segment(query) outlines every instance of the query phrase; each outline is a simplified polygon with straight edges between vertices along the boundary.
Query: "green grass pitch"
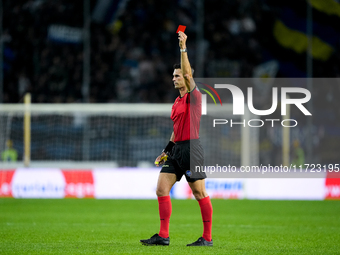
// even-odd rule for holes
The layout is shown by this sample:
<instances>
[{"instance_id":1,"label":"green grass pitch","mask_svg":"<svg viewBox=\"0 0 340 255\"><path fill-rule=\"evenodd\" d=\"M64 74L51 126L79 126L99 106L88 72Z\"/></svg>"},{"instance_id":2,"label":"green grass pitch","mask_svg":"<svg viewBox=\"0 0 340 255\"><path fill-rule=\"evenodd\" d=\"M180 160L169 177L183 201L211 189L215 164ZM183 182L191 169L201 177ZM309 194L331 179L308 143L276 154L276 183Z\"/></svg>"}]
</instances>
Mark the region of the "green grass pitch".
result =
<instances>
[{"instance_id":1,"label":"green grass pitch","mask_svg":"<svg viewBox=\"0 0 340 255\"><path fill-rule=\"evenodd\" d=\"M195 241L202 233L202 225L199 207L197 202L193 200L172 200L173 211L170 223L170 235L171 241L169 247L153 246L143 246L139 243L140 239L148 238L159 230L158 209L157 200L112 200L76 199L0 199L0 254L157 254L334 254L340 254L340 201L268 201L246 200L212 200L214 210L213 221L213 235L214 247L186 247L186 244Z\"/></svg>"}]
</instances>

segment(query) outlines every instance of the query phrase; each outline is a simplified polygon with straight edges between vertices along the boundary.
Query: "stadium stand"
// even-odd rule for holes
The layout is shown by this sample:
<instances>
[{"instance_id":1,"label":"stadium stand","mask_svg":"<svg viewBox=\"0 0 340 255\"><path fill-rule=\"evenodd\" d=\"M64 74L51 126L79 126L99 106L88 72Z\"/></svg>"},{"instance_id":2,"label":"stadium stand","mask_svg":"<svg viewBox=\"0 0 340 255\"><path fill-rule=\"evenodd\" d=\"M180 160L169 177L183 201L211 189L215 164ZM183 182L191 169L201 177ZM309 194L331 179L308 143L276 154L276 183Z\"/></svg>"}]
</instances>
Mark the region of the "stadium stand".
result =
<instances>
[{"instance_id":1,"label":"stadium stand","mask_svg":"<svg viewBox=\"0 0 340 255\"><path fill-rule=\"evenodd\" d=\"M131 0L126 2L125 11L113 19L115 11L105 13L109 18L105 20L91 20L91 70L90 103L118 102L127 103L172 103L177 95L171 84L172 65L178 60L175 31L178 24L187 24L187 35L192 38L196 37L195 27L197 16L194 0L166 0L162 1L150 0ZM4 76L4 103L20 103L25 92L32 92L32 103L66 103L85 102L82 92L83 46L75 36L83 26L83 1L50 0L40 1L26 0L14 1L4 0L3 4ZM236 1L209 0L205 2L204 13L205 58L204 69L204 77L252 77L254 68L263 62L275 59L281 64L277 77L306 77L305 54L299 54L292 47L277 39L279 34L288 33L293 29L301 30L304 24L299 23L305 16L304 1L294 2L294 6L284 1L254 0L248 1ZM336 162L337 157L334 153L340 143L340 102L338 98L340 91L340 84L325 84L322 88L314 87L314 108L315 138L313 142L316 148L317 158L326 163ZM332 49L326 60L321 60L314 55L313 77L340 77L340 71L340 43L322 33L320 29L314 34L331 45ZM338 16L325 14L324 10L314 9L315 27L327 26L334 35L339 35ZM277 160L272 156L281 147L272 136L268 144L268 131L261 131L261 148L265 148L260 161L263 162ZM73 28L72 38L60 40L53 33L55 26ZM195 64L195 40L190 40L188 47ZM69 153L75 148L65 148L64 153L72 158L77 156ZM42 155L47 158L55 152L45 151ZM95 9L97 1L91 1L91 10ZM289 24L288 16L294 18L295 24ZM277 19L285 26L275 26ZM302 138L302 146L307 146Z\"/></svg>"}]
</instances>

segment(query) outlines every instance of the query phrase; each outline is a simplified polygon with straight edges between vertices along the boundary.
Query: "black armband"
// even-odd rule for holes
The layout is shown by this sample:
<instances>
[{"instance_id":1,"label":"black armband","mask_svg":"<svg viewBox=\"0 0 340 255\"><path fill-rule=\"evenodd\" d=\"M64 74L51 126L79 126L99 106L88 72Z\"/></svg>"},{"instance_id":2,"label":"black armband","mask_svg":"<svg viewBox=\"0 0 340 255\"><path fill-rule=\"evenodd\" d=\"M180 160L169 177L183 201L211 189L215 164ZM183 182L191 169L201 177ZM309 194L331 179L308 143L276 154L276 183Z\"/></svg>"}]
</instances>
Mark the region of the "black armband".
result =
<instances>
[{"instance_id":1,"label":"black armband","mask_svg":"<svg viewBox=\"0 0 340 255\"><path fill-rule=\"evenodd\" d=\"M169 141L169 142L165 148L162 152L165 152L167 154L171 152L173 147L174 147L175 143L171 141Z\"/></svg>"}]
</instances>

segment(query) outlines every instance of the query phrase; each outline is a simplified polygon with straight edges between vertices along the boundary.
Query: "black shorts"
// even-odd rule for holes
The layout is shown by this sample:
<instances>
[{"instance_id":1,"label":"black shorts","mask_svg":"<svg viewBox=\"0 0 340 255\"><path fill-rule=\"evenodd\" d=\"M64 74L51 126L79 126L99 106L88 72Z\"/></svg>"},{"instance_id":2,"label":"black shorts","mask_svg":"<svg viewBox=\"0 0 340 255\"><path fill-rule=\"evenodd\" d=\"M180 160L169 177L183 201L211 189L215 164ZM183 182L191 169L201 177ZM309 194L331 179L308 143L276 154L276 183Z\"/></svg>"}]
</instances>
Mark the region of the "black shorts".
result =
<instances>
[{"instance_id":1,"label":"black shorts","mask_svg":"<svg viewBox=\"0 0 340 255\"><path fill-rule=\"evenodd\" d=\"M197 180L205 179L207 175L203 172L197 171L196 173L195 168L196 166L200 166L200 167L204 165L204 158L203 149L198 138L194 140L189 140L185 141L177 142L173 148L166 162L164 163L160 172L163 173L171 173L176 174L177 181L180 181L183 175L185 175L187 182L194 182Z\"/></svg>"}]
</instances>

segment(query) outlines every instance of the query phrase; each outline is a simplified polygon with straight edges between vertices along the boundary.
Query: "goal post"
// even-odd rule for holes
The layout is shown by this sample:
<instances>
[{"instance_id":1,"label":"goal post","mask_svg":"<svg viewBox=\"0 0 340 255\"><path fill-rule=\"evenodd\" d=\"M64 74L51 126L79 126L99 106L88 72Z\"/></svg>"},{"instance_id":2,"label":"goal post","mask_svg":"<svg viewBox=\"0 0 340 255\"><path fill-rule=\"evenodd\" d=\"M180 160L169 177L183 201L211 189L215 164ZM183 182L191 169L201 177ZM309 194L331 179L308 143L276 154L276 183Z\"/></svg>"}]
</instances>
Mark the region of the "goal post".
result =
<instances>
[{"instance_id":1,"label":"goal post","mask_svg":"<svg viewBox=\"0 0 340 255\"><path fill-rule=\"evenodd\" d=\"M13 146L18 152L20 161L26 160L25 147L29 143L31 166L44 162L55 162L60 165L64 165L68 162L83 164L88 161L88 167L94 167L106 162L113 166L138 166L140 162L147 162L151 165L167 143L173 130L173 124L170 118L172 104L30 104L29 109L22 104L2 104L0 108L0 137L7 137L13 141ZM239 125L233 129L227 126L214 128L210 119L206 121L201 121L201 135L207 163L232 164L238 167L245 164L250 165L258 165L259 155L258 151L259 139L259 129ZM26 138L23 130L27 109L30 115L30 125L26 124L25 129L30 130L30 139ZM230 105L225 113L228 118L232 118L238 121L232 114L232 106ZM0 140L0 154L5 148L5 143ZM212 116L201 116L206 119ZM28 143L24 143L27 139Z\"/></svg>"},{"instance_id":2,"label":"goal post","mask_svg":"<svg viewBox=\"0 0 340 255\"><path fill-rule=\"evenodd\" d=\"M25 167L29 167L31 155L30 151L31 147L31 112L30 108L31 104L31 95L30 93L26 93L24 97L25 112L24 113L24 165Z\"/></svg>"},{"instance_id":3,"label":"goal post","mask_svg":"<svg viewBox=\"0 0 340 255\"><path fill-rule=\"evenodd\" d=\"M283 166L289 166L290 162L290 127L284 127L283 125L282 130L282 162ZM290 119L290 104L287 104L286 107L286 112L285 119ZM287 99L289 98L288 94L287 96L286 95Z\"/></svg>"},{"instance_id":4,"label":"goal post","mask_svg":"<svg viewBox=\"0 0 340 255\"><path fill-rule=\"evenodd\" d=\"M241 165L244 166L258 166L259 164L259 132L258 128L254 127L250 127L249 125L244 125L246 126L242 128L241 133L242 146L241 157ZM244 117L246 121L252 119L252 114L249 110L248 107L245 107L245 113Z\"/></svg>"}]
</instances>

